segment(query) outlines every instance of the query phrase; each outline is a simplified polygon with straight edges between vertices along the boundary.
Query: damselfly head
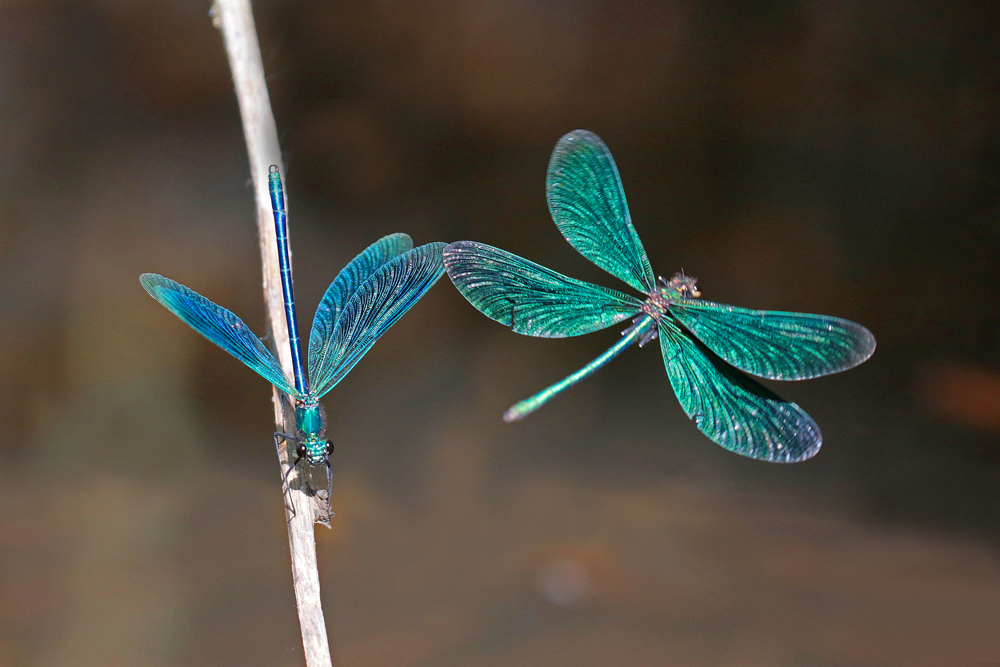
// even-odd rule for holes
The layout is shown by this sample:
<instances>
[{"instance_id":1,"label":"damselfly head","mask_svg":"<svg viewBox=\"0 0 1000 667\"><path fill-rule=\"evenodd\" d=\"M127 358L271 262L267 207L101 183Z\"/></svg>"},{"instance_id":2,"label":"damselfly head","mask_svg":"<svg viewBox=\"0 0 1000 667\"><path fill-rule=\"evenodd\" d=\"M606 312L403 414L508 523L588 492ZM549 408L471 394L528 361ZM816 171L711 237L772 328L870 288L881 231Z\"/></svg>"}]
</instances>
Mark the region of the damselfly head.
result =
<instances>
[{"instance_id":1,"label":"damselfly head","mask_svg":"<svg viewBox=\"0 0 1000 667\"><path fill-rule=\"evenodd\" d=\"M686 276L682 270L668 281L664 277L660 276L659 281L665 294L668 298L679 299L684 299L697 298L701 296L701 292L697 289L697 280L693 277Z\"/></svg>"},{"instance_id":2,"label":"damselfly head","mask_svg":"<svg viewBox=\"0 0 1000 667\"><path fill-rule=\"evenodd\" d=\"M300 457L306 459L310 465L315 466L325 465L328 457L333 450L332 443L318 436L308 436L299 447L299 450L305 450L305 455Z\"/></svg>"}]
</instances>

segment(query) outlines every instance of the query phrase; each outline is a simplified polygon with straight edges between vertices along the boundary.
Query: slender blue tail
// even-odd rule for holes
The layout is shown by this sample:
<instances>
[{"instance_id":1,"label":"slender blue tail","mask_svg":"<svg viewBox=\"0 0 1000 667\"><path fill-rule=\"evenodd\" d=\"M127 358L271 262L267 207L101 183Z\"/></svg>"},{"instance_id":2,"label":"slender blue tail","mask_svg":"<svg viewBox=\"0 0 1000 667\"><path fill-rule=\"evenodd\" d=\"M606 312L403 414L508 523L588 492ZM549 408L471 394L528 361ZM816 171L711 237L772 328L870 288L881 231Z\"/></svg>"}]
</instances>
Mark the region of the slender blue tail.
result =
<instances>
[{"instance_id":1,"label":"slender blue tail","mask_svg":"<svg viewBox=\"0 0 1000 667\"><path fill-rule=\"evenodd\" d=\"M293 364L295 389L304 395L309 393L307 380L303 369L300 342L297 325L297 321L290 262L284 195L278 166L272 164L269 169L269 188L274 218L285 312Z\"/></svg>"}]
</instances>

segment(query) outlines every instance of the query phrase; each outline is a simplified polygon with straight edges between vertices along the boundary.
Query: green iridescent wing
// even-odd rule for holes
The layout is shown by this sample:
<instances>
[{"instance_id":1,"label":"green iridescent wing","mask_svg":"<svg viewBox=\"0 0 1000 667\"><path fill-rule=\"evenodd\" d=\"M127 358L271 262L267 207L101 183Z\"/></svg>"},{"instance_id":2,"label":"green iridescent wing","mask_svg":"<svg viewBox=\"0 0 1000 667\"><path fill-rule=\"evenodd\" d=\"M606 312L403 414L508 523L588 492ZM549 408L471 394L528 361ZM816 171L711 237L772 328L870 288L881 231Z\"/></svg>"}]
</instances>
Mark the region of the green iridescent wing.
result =
<instances>
[{"instance_id":1,"label":"green iridescent wing","mask_svg":"<svg viewBox=\"0 0 1000 667\"><path fill-rule=\"evenodd\" d=\"M702 344L665 319L660 321L659 334L665 367L672 386L685 413L694 420L699 430L716 443L738 454L770 462L798 462L814 456L820 449L822 438L819 428L810 416L794 403L785 401L718 358Z\"/></svg>"},{"instance_id":2,"label":"green iridescent wing","mask_svg":"<svg viewBox=\"0 0 1000 667\"><path fill-rule=\"evenodd\" d=\"M654 288L655 280L647 255L631 222L625 195L615 163L608 148L598 136L586 130L576 130L559 139L549 162L546 189L549 209L555 223L568 242L585 257L639 291L646 294Z\"/></svg>"},{"instance_id":3,"label":"green iridescent wing","mask_svg":"<svg viewBox=\"0 0 1000 667\"><path fill-rule=\"evenodd\" d=\"M154 273L145 273L140 276L140 283L154 299L202 335L241 361L280 390L296 398L304 398L289 383L275 358L238 316L190 289L174 281Z\"/></svg>"},{"instance_id":4,"label":"green iridescent wing","mask_svg":"<svg viewBox=\"0 0 1000 667\"><path fill-rule=\"evenodd\" d=\"M811 314L753 310L698 300L685 300L671 303L669 312L689 331L715 353L730 364L753 375L776 380L801 380L843 371L858 365L870 357L877 343L870 331L859 324L840 318Z\"/></svg>"},{"instance_id":5,"label":"green iridescent wing","mask_svg":"<svg viewBox=\"0 0 1000 667\"><path fill-rule=\"evenodd\" d=\"M441 256L445 243L430 243L405 252L382 265L363 282L344 306L334 327L329 349L334 361L326 367L330 369L312 379L314 396L318 399L339 383L382 335L429 290L444 272Z\"/></svg>"},{"instance_id":6,"label":"green iridescent wing","mask_svg":"<svg viewBox=\"0 0 1000 667\"><path fill-rule=\"evenodd\" d=\"M329 377L336 362L336 354L332 347L334 328L343 309L362 284L383 265L403 253L412 249L413 245L410 237L403 233L395 233L384 237L371 245L343 268L328 288L317 309L310 332L308 354L308 365L311 382L315 382L315 378Z\"/></svg>"},{"instance_id":7,"label":"green iridescent wing","mask_svg":"<svg viewBox=\"0 0 1000 667\"><path fill-rule=\"evenodd\" d=\"M608 327L640 312L641 302L627 294L568 277L506 251L484 244L468 241L461 241L447 245L444 252L444 264L452 281L461 294L482 313L522 334L543 337L557 338L580 335Z\"/></svg>"}]
</instances>

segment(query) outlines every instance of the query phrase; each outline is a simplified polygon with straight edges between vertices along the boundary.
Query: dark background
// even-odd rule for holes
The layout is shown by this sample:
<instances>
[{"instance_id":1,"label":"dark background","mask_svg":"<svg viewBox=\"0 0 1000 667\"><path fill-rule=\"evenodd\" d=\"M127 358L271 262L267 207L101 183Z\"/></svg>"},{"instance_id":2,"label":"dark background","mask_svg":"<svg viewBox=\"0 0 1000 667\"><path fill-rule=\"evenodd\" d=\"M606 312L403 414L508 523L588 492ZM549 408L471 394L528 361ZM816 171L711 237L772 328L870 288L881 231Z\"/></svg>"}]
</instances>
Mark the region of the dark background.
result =
<instances>
[{"instance_id":1,"label":"dark background","mask_svg":"<svg viewBox=\"0 0 1000 667\"><path fill-rule=\"evenodd\" d=\"M783 2L595 0L265 1L254 7L285 160L301 328L329 282L350 258L381 235L405 230L419 243L471 239L497 245L579 278L623 289L563 241L547 214L543 184L549 154L560 135L580 127L599 133L615 154L638 232L658 273L695 275L706 298L751 307L826 313L860 321L880 343L871 361L843 375L775 387L811 412L826 436L821 454L803 465L772 465L734 456L701 436L676 404L655 345L631 351L521 424L501 423L504 409L583 365L618 338L615 329L565 341L522 338L479 314L443 279L325 399L337 448L333 530L316 529L332 649L339 665L486 665L883 666L1000 664L1000 502L1000 186L1000 11L994 2L812 0ZM254 207L238 111L221 41L203 1L9 0L0 14L0 666L302 665L266 382L188 329L142 292L139 272L163 272L235 311L258 333L264 331Z\"/></svg>"}]
</instances>

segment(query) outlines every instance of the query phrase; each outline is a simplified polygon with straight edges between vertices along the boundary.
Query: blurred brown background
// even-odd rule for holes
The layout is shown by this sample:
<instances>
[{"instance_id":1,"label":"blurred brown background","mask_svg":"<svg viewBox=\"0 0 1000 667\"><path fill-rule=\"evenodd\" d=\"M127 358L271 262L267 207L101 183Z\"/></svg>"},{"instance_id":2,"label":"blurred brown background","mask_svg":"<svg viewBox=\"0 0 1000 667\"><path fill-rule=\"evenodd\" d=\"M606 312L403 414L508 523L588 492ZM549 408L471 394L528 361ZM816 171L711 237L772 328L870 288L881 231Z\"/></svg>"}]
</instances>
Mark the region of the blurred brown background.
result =
<instances>
[{"instance_id":1,"label":"blurred brown background","mask_svg":"<svg viewBox=\"0 0 1000 667\"><path fill-rule=\"evenodd\" d=\"M286 162L297 291L304 329L326 285L352 256L384 233L407 231L417 241L474 239L506 248L570 275L622 288L564 242L547 215L543 186L548 155L561 134L582 126L604 137L619 164L635 223L657 272L697 275L706 298L744 306L828 313L863 322L880 344L869 363L842 375L776 387L813 414L826 436L822 453L804 465L768 465L732 455L702 437L677 406L655 347L633 350L520 425L499 421L506 407L578 368L618 338L613 330L565 341L522 338L479 314L443 279L325 400L336 450L334 529L316 532L327 613L337 665L443 666L472 665L896 666L1000 664L1000 305L1000 10L993 2L802 0L781 2L597 0L261 1L254 7ZM221 41L203 0L6 0L0 17L0 666L301 665L267 384L156 305L139 287L138 273L154 270L187 284L264 330L253 203L239 117Z\"/></svg>"}]
</instances>

